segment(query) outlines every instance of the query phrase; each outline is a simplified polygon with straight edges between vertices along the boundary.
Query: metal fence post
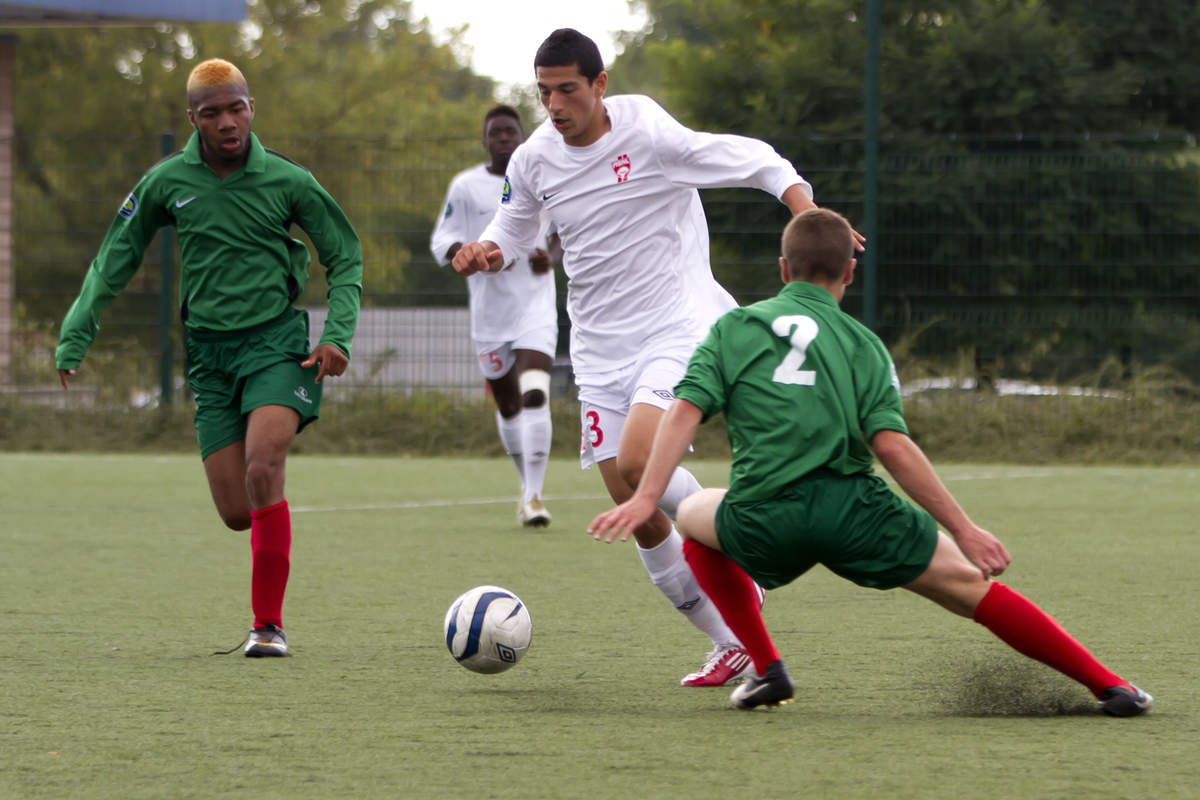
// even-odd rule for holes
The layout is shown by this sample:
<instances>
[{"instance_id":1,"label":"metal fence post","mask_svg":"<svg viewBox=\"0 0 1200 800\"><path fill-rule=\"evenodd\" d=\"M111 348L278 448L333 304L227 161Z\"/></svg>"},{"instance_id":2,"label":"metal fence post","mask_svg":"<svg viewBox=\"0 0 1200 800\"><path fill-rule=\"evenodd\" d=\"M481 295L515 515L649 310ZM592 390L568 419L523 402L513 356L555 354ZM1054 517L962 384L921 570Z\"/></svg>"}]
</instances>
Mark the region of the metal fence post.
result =
<instances>
[{"instance_id":1,"label":"metal fence post","mask_svg":"<svg viewBox=\"0 0 1200 800\"><path fill-rule=\"evenodd\" d=\"M877 197L879 120L879 60L881 0L866 0L866 49L864 115L864 164L863 233L867 241L862 265L863 293L863 324L874 331L876 327L876 266L880 244L877 240Z\"/></svg>"}]
</instances>

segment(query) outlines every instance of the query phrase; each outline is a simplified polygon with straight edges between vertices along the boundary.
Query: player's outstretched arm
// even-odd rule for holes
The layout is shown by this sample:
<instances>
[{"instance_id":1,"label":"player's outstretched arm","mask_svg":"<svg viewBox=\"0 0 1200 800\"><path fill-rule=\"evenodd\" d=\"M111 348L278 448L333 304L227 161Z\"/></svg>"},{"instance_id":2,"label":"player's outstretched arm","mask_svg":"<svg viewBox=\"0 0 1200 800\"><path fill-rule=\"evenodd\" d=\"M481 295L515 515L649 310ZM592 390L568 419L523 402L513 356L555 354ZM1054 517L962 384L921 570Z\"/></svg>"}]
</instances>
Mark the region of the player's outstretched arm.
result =
<instances>
[{"instance_id":1,"label":"player's outstretched arm","mask_svg":"<svg viewBox=\"0 0 1200 800\"><path fill-rule=\"evenodd\" d=\"M301 366L306 368L315 365L319 367L314 383L320 383L325 376L335 377L342 375L347 367L349 359L342 351L332 344L324 343L317 346L306 360L301 362Z\"/></svg>"},{"instance_id":2,"label":"player's outstretched arm","mask_svg":"<svg viewBox=\"0 0 1200 800\"><path fill-rule=\"evenodd\" d=\"M1011 561L1011 557L1001 542L992 534L972 522L938 477L931 463L916 443L907 435L898 431L881 430L871 438L871 447L882 464L913 501L930 513L934 518L955 540L960 550L981 572L985 578L1000 575Z\"/></svg>"},{"instance_id":3,"label":"player's outstretched arm","mask_svg":"<svg viewBox=\"0 0 1200 800\"><path fill-rule=\"evenodd\" d=\"M494 242L487 241L465 243L454 255L451 263L456 272L464 276L468 276L477 272L497 272L505 267L504 256L500 249Z\"/></svg>"},{"instance_id":4,"label":"player's outstretched arm","mask_svg":"<svg viewBox=\"0 0 1200 800\"><path fill-rule=\"evenodd\" d=\"M622 542L628 539L633 530L648 521L654 513L675 469L682 461L702 419L702 411L690 402L676 398L659 424L647 465L633 497L609 511L598 515L587 529L595 539L611 542L619 536Z\"/></svg>"},{"instance_id":5,"label":"player's outstretched arm","mask_svg":"<svg viewBox=\"0 0 1200 800\"><path fill-rule=\"evenodd\" d=\"M797 215L807 210L813 209L818 207L800 184L795 184L786 190L780 199L789 209L793 216ZM861 252L865 250L865 237L856 230L850 229L855 242L855 250Z\"/></svg>"}]
</instances>

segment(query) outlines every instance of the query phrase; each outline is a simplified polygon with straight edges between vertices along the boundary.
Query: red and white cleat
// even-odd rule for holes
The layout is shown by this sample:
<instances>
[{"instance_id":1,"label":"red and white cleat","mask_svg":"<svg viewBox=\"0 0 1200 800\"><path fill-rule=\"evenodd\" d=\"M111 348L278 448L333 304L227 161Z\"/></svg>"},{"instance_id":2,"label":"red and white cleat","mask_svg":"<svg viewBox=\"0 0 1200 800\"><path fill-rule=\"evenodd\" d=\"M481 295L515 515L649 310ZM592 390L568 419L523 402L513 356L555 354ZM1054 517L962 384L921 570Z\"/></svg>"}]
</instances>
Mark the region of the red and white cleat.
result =
<instances>
[{"instance_id":1,"label":"red and white cleat","mask_svg":"<svg viewBox=\"0 0 1200 800\"><path fill-rule=\"evenodd\" d=\"M722 686L754 674L753 664L749 655L740 645L719 647L710 653L706 662L699 670L684 677L681 681L681 686L698 687L713 687Z\"/></svg>"}]
</instances>

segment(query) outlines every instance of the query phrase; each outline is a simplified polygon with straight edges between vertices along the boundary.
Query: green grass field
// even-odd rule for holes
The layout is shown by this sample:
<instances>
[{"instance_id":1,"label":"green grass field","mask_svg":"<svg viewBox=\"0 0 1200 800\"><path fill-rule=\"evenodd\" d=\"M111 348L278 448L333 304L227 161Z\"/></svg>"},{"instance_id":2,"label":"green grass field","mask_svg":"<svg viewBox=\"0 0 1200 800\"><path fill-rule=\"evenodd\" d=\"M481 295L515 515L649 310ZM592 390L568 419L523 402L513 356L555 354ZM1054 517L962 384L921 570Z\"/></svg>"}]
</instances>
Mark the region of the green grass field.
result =
<instances>
[{"instance_id":1,"label":"green grass field","mask_svg":"<svg viewBox=\"0 0 1200 800\"><path fill-rule=\"evenodd\" d=\"M195 456L0 455L0 797L575 798L1195 798L1197 791L1199 597L1194 574L1200 555L1195 517L1200 468L1020 467L955 465L940 472L974 518L1000 536L1015 556L1005 580L1041 604L1107 663L1157 696L1151 715L1123 721L1099 716L1087 691L1057 673L1015 655L983 629L908 593L861 590L821 570L768 595L765 616L797 682L797 702L778 711L747 713L727 709L728 690L682 689L677 679L700 664L708 644L652 589L631 544L598 545L582 531L605 503L597 476L566 460L553 462L546 488L555 523L546 531L522 531L513 522L515 477L507 460L296 457L289 462L288 494L294 513L293 565L285 618L294 657L276 661L210 654L238 643L248 627L248 536L223 530L213 509ZM458 593L483 582L518 592L531 610L535 637L525 660L505 674L482 677L456 666L442 644L442 614ZM699 461L692 468L707 485L724 484L724 464Z\"/></svg>"}]
</instances>

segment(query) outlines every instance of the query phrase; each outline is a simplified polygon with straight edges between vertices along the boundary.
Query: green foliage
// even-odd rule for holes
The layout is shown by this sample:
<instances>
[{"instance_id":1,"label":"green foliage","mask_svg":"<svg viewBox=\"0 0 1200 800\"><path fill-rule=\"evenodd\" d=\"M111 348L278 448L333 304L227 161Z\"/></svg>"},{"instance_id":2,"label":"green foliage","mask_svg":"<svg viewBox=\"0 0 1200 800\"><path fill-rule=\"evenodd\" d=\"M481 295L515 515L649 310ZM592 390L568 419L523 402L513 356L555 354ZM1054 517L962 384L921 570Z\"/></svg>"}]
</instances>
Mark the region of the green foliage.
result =
<instances>
[{"instance_id":1,"label":"green foliage","mask_svg":"<svg viewBox=\"0 0 1200 800\"><path fill-rule=\"evenodd\" d=\"M240 65L256 101L255 131L265 144L306 165L344 207L362 236L371 283L381 292L426 288L431 266L425 242L450 174L480 157L478 133L483 110L492 102L493 83L459 64L452 53L455 42L441 46L409 16L409 4L392 0L266 0L249 5L244 25L160 25L148 28L50 28L21 31L15 75L18 173L15 177L15 204L20 221L15 246L17 274L32 319L58 320L66 309L62 294L78 284L124 194L159 156L161 134L168 132L179 149L192 131L186 118L185 81L192 66L208 57L225 57ZM157 291L159 250L153 244L131 290ZM155 318L157 302L152 298L132 314ZM308 301L323 296L323 281L310 282ZM462 288L444 277L439 289Z\"/></svg>"},{"instance_id":2,"label":"green foliage","mask_svg":"<svg viewBox=\"0 0 1200 800\"><path fill-rule=\"evenodd\" d=\"M1200 421L1194 411L1200 389L1173 371L1158 367L1139 369L1130 377L1121 363L1112 362L1082 386L1093 393L1081 396L1005 396L986 391L929 391L910 398L904 406L911 433L935 462L1122 464L1195 464L1200 453ZM0 451L186 453L196 450L190 408L183 403L167 408L131 408L129 386L120 380L119 363L111 363L113 377L96 386L76 384L65 397L56 385L28 398L0 396ZM437 393L393 394L362 392L351 402L325 404L321 420L297 437L292 447L295 453L427 456L504 456L495 432L494 409L490 402L468 403ZM561 398L553 400L553 454L568 459L579 452L578 405ZM910 358L902 344L898 358L905 386L924 378L952 376L957 382L975 375L970 358L943 366ZM695 458L728 459L729 453L722 417L700 427L694 444Z\"/></svg>"},{"instance_id":3,"label":"green foliage","mask_svg":"<svg viewBox=\"0 0 1200 800\"><path fill-rule=\"evenodd\" d=\"M933 358L967 343L991 359L1003 359L1026 374L1071 377L1109 358L1159 361L1200 376L1194 343L1200 330L1196 309L1200 280L1200 174L1195 167L1196 85L1180 77L1200 74L1200 57L1193 43L1200 13L1195 2L1174 2L1148 9L1123 3L947 0L935 3L882 3L878 229L871 243L877 265L878 331L891 341L914 327L928 328L918 353ZM817 201L861 222L863 187L862 106L865 56L862 4L845 0L646 0L653 23L630 38L611 71L613 90L650 92L693 128L755 135L774 144L814 185ZM787 212L760 192L706 192L715 273L745 301L774 293L777 237ZM861 298L853 287L846 307L854 313Z\"/></svg>"}]
</instances>

